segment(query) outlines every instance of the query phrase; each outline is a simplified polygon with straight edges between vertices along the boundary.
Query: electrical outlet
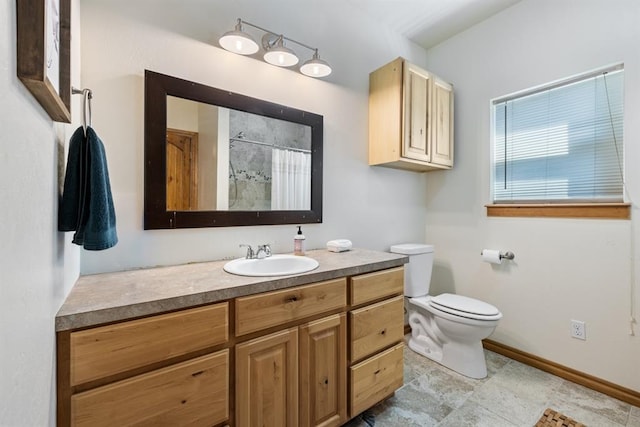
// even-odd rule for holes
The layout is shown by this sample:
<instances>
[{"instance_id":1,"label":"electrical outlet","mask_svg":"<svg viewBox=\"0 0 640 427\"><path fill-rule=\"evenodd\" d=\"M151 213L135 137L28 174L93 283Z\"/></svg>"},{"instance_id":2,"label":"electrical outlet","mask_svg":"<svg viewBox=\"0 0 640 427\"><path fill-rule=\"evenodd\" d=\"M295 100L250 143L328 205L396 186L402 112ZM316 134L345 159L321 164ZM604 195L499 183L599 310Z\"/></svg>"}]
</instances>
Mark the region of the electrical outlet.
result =
<instances>
[{"instance_id":1,"label":"electrical outlet","mask_svg":"<svg viewBox=\"0 0 640 427\"><path fill-rule=\"evenodd\" d=\"M571 320L571 337L583 340L586 340L586 327L584 322L582 321L575 320Z\"/></svg>"}]
</instances>

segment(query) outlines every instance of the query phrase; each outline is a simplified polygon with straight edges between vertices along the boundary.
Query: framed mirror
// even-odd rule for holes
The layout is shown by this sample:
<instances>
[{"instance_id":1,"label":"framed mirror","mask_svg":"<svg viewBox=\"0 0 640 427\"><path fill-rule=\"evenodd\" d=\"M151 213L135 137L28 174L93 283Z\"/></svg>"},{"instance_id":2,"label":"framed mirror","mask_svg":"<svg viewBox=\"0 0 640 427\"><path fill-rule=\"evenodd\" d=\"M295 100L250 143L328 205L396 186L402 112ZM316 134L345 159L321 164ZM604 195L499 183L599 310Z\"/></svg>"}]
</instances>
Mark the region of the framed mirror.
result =
<instances>
[{"instance_id":1,"label":"framed mirror","mask_svg":"<svg viewBox=\"0 0 640 427\"><path fill-rule=\"evenodd\" d=\"M322 223L322 198L323 116L150 71L145 69L145 136L144 229L158 229L313 223Z\"/></svg>"}]
</instances>

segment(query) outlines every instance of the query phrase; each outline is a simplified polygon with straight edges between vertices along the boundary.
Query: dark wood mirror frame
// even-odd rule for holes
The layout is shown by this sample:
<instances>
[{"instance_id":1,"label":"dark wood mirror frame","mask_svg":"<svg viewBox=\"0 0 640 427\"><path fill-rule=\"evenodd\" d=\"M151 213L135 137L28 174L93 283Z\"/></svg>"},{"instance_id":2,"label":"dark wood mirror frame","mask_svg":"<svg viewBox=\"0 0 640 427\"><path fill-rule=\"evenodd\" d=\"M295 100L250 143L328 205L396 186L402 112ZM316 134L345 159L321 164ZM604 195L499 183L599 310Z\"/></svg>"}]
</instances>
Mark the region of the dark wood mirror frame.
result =
<instances>
[{"instance_id":1,"label":"dark wood mirror frame","mask_svg":"<svg viewBox=\"0 0 640 427\"><path fill-rule=\"evenodd\" d=\"M163 229L285 224L322 223L322 213L323 116L238 94L151 71L145 69L145 144L144 187L144 229ZM310 126L311 130L312 167L311 174L311 209L303 211L172 211L166 209L166 142L167 120L167 95L204 103Z\"/></svg>"}]
</instances>

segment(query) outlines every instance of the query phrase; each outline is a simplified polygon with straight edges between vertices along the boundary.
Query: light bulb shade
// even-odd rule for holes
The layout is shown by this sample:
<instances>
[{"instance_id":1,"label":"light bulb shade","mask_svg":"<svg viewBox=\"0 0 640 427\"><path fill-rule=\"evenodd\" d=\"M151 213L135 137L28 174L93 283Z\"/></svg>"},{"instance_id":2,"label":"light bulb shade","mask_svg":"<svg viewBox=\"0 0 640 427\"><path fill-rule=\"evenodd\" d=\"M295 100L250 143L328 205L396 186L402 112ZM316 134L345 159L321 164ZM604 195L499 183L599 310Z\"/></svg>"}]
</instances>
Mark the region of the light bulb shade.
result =
<instances>
[{"instance_id":1,"label":"light bulb shade","mask_svg":"<svg viewBox=\"0 0 640 427\"><path fill-rule=\"evenodd\" d=\"M300 72L305 75L318 78L325 77L331 74L332 70L327 62L319 58L317 51L313 54L313 58L305 62L300 68Z\"/></svg>"},{"instance_id":2,"label":"light bulb shade","mask_svg":"<svg viewBox=\"0 0 640 427\"><path fill-rule=\"evenodd\" d=\"M220 45L226 50L235 53L245 55L250 55L255 53L259 50L259 46L251 36L243 31L240 20L239 21L234 30L226 32L219 40Z\"/></svg>"},{"instance_id":3,"label":"light bulb shade","mask_svg":"<svg viewBox=\"0 0 640 427\"><path fill-rule=\"evenodd\" d=\"M275 45L268 50L264 55L264 60L270 64L282 67L289 67L297 64L299 60L295 53L290 49L284 46L282 36L280 36L277 41Z\"/></svg>"}]
</instances>

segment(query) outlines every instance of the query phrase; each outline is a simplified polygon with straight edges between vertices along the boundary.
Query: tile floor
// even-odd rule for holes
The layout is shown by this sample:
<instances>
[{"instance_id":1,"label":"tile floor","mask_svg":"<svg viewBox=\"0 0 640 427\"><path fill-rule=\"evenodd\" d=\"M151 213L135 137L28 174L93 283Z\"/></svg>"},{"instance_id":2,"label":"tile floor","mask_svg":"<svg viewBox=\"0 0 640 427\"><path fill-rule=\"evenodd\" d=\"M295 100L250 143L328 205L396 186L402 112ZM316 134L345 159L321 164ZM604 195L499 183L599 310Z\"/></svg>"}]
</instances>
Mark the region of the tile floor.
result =
<instances>
[{"instance_id":1,"label":"tile floor","mask_svg":"<svg viewBox=\"0 0 640 427\"><path fill-rule=\"evenodd\" d=\"M533 426L542 415L545 409L549 407L591 427L640 427L640 408L631 405L495 353L486 350L488 376L483 380L474 380L456 373L417 354L405 346L405 373L404 386L391 398L372 408L376 427L436 426L441 427L514 427ZM367 423L361 418L356 418L346 425L350 427L368 427Z\"/></svg>"}]
</instances>

